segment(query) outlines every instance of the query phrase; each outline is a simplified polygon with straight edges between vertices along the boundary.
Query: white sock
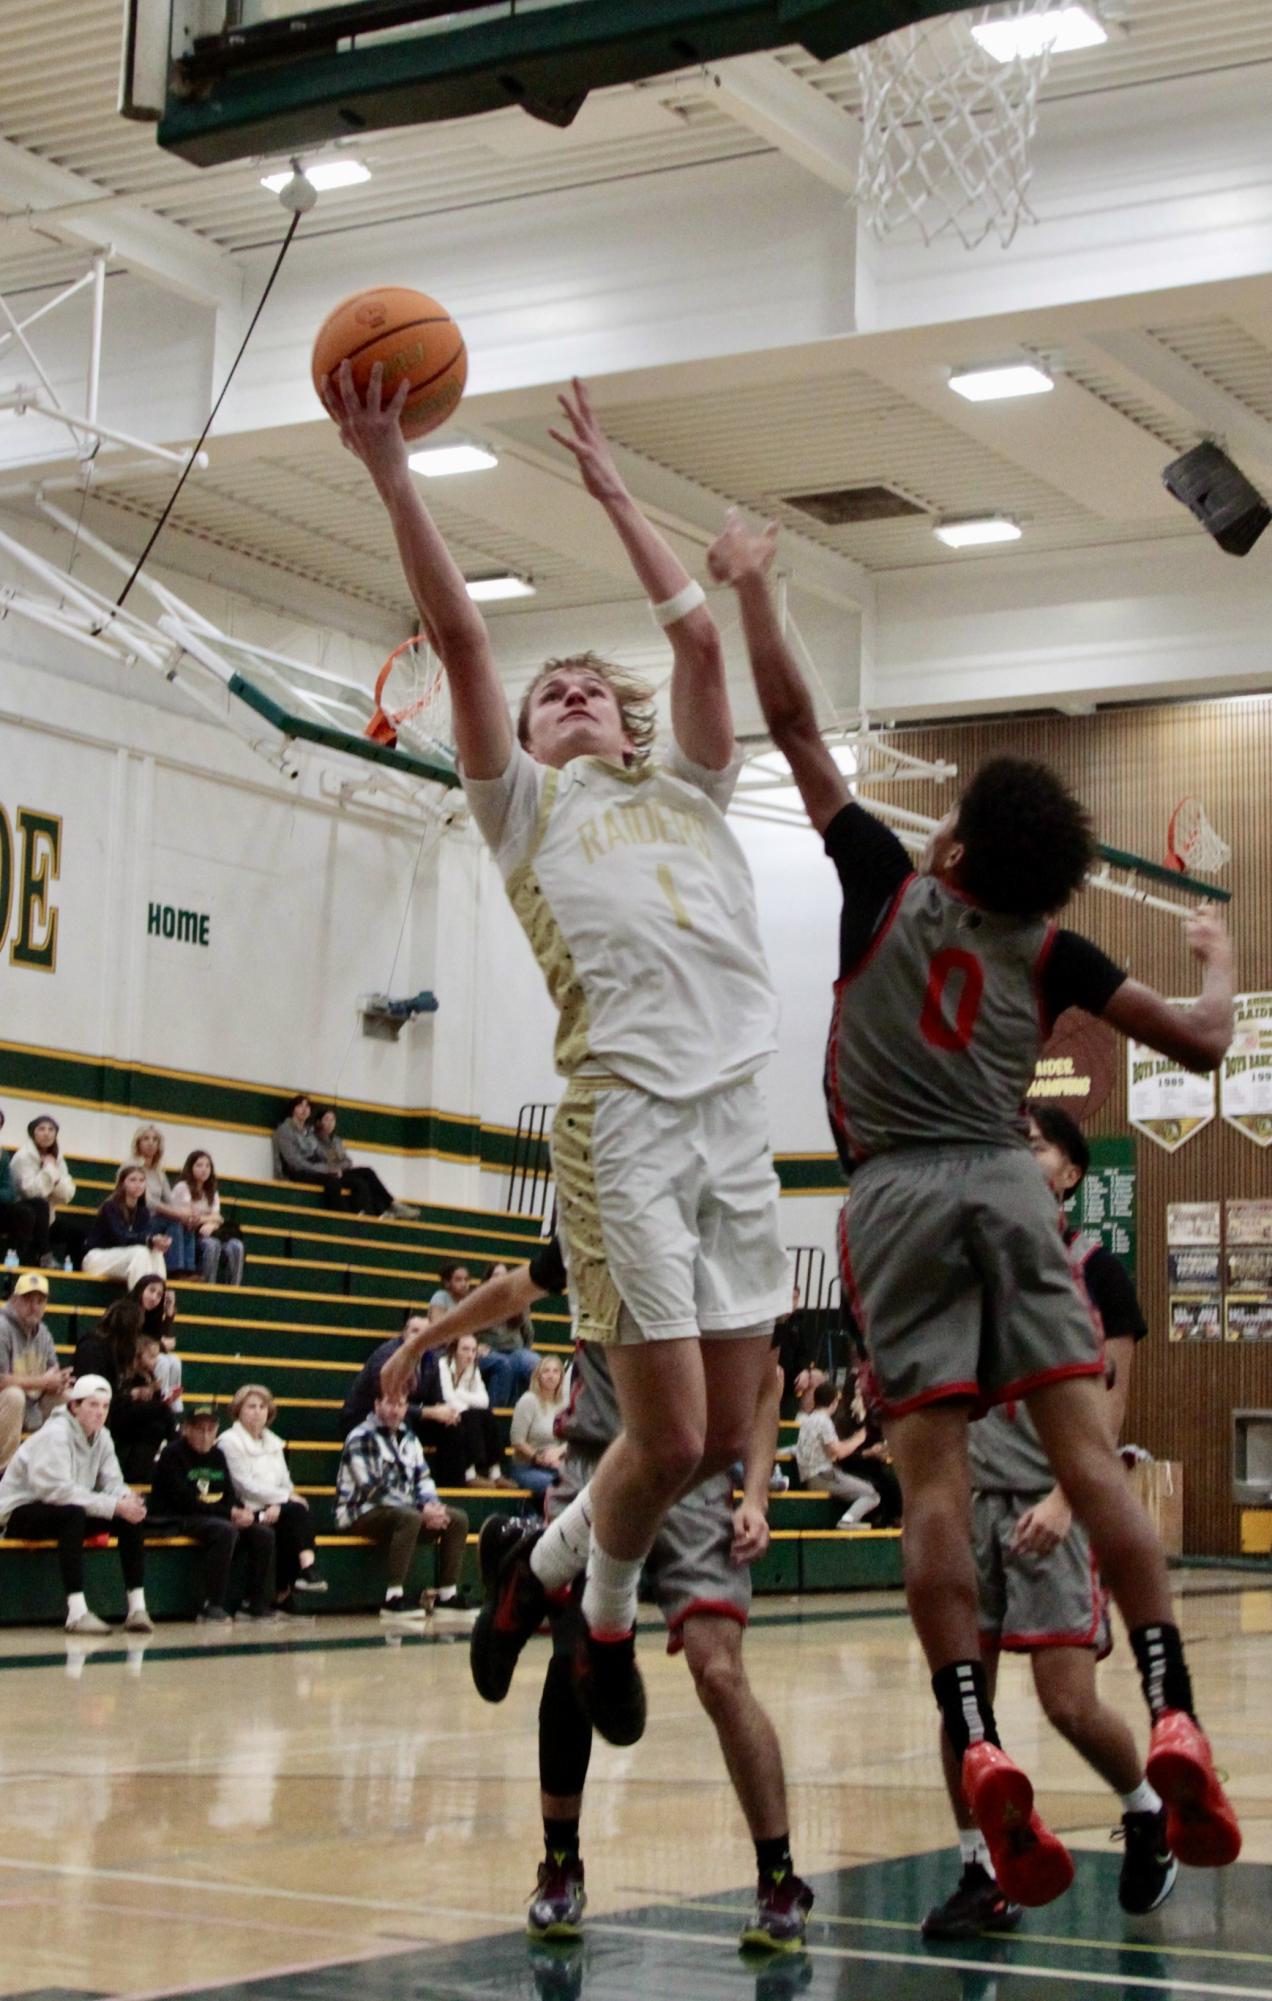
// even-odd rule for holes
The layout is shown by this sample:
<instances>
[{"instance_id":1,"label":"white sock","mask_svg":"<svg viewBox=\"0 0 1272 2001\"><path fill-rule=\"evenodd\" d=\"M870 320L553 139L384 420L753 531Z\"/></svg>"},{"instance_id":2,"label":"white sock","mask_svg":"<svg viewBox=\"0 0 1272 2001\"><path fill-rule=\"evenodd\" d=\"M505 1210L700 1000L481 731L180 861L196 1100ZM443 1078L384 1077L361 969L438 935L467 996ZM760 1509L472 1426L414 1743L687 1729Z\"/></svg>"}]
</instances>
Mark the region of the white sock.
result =
<instances>
[{"instance_id":1,"label":"white sock","mask_svg":"<svg viewBox=\"0 0 1272 2001\"><path fill-rule=\"evenodd\" d=\"M405 1590L400 1586L390 1586L386 1589L385 1598L386 1605L395 1604L403 1598Z\"/></svg>"},{"instance_id":2,"label":"white sock","mask_svg":"<svg viewBox=\"0 0 1272 2001\"><path fill-rule=\"evenodd\" d=\"M146 1609L146 1604L144 1588L140 1587L133 1589L129 1589L127 1593L127 1610L130 1613L138 1611L145 1613Z\"/></svg>"},{"instance_id":3,"label":"white sock","mask_svg":"<svg viewBox=\"0 0 1272 2001\"><path fill-rule=\"evenodd\" d=\"M81 1592L69 1592L67 1596L67 1619L82 1617L87 1611L86 1595Z\"/></svg>"},{"instance_id":4,"label":"white sock","mask_svg":"<svg viewBox=\"0 0 1272 2001\"><path fill-rule=\"evenodd\" d=\"M984 1837L979 1829L959 1830L959 1844L961 1857L964 1868L977 1862L992 1878L995 1874Z\"/></svg>"},{"instance_id":5,"label":"white sock","mask_svg":"<svg viewBox=\"0 0 1272 2001\"><path fill-rule=\"evenodd\" d=\"M444 1604L454 1599L458 1593L455 1585L439 1587L436 1593L435 1603Z\"/></svg>"},{"instance_id":6,"label":"white sock","mask_svg":"<svg viewBox=\"0 0 1272 2001\"><path fill-rule=\"evenodd\" d=\"M592 1506L590 1488L588 1484L535 1542L530 1557L530 1568L548 1593L563 1591L586 1566L591 1542Z\"/></svg>"},{"instance_id":7,"label":"white sock","mask_svg":"<svg viewBox=\"0 0 1272 2001\"><path fill-rule=\"evenodd\" d=\"M1123 1813L1160 1813L1162 1806L1162 1799L1145 1777L1133 1791L1120 1797Z\"/></svg>"},{"instance_id":8,"label":"white sock","mask_svg":"<svg viewBox=\"0 0 1272 2001\"><path fill-rule=\"evenodd\" d=\"M590 1631L598 1636L618 1636L630 1633L635 1626L637 1610L637 1590L643 1559L628 1560L612 1557L600 1547L593 1536L582 1602L583 1617Z\"/></svg>"}]
</instances>

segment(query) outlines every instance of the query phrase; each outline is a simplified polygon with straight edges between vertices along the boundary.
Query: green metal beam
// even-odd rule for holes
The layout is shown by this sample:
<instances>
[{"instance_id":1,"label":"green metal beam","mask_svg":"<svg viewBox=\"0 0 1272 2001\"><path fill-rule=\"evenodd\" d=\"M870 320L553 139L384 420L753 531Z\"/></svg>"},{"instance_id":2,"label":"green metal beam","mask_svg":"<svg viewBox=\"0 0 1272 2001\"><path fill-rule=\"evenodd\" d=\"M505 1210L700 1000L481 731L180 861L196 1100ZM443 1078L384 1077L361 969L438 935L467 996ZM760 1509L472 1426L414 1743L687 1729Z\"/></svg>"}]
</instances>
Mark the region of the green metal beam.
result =
<instances>
[{"instance_id":1,"label":"green metal beam","mask_svg":"<svg viewBox=\"0 0 1272 2001\"><path fill-rule=\"evenodd\" d=\"M1231 892L1213 883L1200 880L1148 860L1133 853L1098 843L1097 855L1115 868L1190 894L1211 902L1225 904L1231 901Z\"/></svg>"},{"instance_id":2,"label":"green metal beam","mask_svg":"<svg viewBox=\"0 0 1272 2001\"><path fill-rule=\"evenodd\" d=\"M452 789L459 787L460 781L454 766L438 761L426 760L331 726L323 725L290 712L241 674L234 674L229 683L229 690L287 738L300 740L342 752L397 772L424 779Z\"/></svg>"},{"instance_id":3,"label":"green metal beam","mask_svg":"<svg viewBox=\"0 0 1272 2001\"><path fill-rule=\"evenodd\" d=\"M575 0L507 18L315 56L241 67L209 83L183 87L179 62L158 131L159 144L201 166L314 144L358 132L463 117L517 104L550 122L567 126L591 90L797 42L823 60L923 18L968 9L968 0L817 0Z\"/></svg>"}]
</instances>

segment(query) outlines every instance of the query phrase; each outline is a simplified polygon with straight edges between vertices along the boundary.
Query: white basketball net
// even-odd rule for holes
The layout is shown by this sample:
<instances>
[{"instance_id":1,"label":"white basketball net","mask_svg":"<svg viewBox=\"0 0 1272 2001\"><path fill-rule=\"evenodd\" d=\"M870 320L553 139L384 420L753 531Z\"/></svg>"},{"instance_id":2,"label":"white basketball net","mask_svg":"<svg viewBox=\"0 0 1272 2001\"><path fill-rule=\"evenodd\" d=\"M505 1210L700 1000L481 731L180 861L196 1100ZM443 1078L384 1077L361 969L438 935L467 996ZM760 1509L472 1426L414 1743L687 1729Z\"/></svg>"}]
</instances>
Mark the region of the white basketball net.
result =
<instances>
[{"instance_id":1,"label":"white basketball net","mask_svg":"<svg viewBox=\"0 0 1272 2001\"><path fill-rule=\"evenodd\" d=\"M904 231L917 232L926 243L953 233L971 250L992 234L1007 248L1022 220L1034 220L1028 202L1039 92L1050 64L1051 46L1041 18L1054 11L1058 0L1013 0L1011 5L986 6L907 27L854 51L862 89L863 140L855 200L869 227L880 239ZM991 21L1037 24L1020 38L1032 52L998 62L973 38L971 27Z\"/></svg>"},{"instance_id":2,"label":"white basketball net","mask_svg":"<svg viewBox=\"0 0 1272 2001\"><path fill-rule=\"evenodd\" d=\"M1200 802L1191 796L1180 802L1172 816L1168 832L1168 860L1186 873L1213 873L1220 869L1231 859L1232 851L1230 846L1211 824Z\"/></svg>"}]
</instances>

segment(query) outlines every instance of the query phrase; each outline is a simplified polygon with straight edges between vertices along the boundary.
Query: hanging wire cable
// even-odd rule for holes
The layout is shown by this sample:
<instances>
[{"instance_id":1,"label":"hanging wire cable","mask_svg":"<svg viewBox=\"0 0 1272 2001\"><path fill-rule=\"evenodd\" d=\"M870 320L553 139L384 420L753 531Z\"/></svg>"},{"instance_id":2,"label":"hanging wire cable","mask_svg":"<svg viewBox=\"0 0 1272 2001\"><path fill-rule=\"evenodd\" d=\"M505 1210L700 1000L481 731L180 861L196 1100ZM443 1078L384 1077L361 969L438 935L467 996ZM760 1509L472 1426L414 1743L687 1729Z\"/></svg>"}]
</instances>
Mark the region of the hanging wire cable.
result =
<instances>
[{"instance_id":1,"label":"hanging wire cable","mask_svg":"<svg viewBox=\"0 0 1272 2001\"><path fill-rule=\"evenodd\" d=\"M149 538L115 602L116 610L122 608L151 553L171 513L212 427L259 320L301 219L300 210L293 214L274 265L238 351L201 433Z\"/></svg>"}]
</instances>

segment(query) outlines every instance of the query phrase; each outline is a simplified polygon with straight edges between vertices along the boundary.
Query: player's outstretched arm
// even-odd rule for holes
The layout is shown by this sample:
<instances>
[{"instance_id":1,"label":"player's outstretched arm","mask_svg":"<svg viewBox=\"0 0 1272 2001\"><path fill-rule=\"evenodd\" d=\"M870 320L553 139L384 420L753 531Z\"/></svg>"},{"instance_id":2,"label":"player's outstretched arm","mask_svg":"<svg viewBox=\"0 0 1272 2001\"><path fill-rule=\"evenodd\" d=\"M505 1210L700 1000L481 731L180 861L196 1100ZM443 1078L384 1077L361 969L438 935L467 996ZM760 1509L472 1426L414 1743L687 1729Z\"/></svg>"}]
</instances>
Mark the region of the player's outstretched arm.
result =
<instances>
[{"instance_id":1,"label":"player's outstretched arm","mask_svg":"<svg viewBox=\"0 0 1272 2001\"><path fill-rule=\"evenodd\" d=\"M543 1288L535 1284L527 1265L500 1278L488 1280L470 1293L459 1304L408 1337L383 1366L380 1379L381 1394L408 1394L418 1361L425 1352L447 1346L468 1334L477 1334L519 1315L545 1296Z\"/></svg>"},{"instance_id":2,"label":"player's outstretched arm","mask_svg":"<svg viewBox=\"0 0 1272 2001\"><path fill-rule=\"evenodd\" d=\"M736 592L753 675L763 714L775 745L786 755L812 825L821 834L851 795L822 737L808 688L781 630L766 577L776 548L776 525L772 522L759 534L748 528L736 510L729 510L724 529L708 551L708 563L715 580L730 585Z\"/></svg>"},{"instance_id":3,"label":"player's outstretched arm","mask_svg":"<svg viewBox=\"0 0 1272 2001\"><path fill-rule=\"evenodd\" d=\"M382 405L380 364L373 368L365 402L358 395L347 360L335 376L322 380L324 406L339 426L342 443L367 467L392 523L403 571L430 641L440 657L448 681L457 753L465 775L477 779L501 777L508 765L514 743L506 698L494 666L487 630L467 591L465 581L412 481L399 417L410 385L404 380L388 405Z\"/></svg>"},{"instance_id":4,"label":"player's outstretched arm","mask_svg":"<svg viewBox=\"0 0 1272 2001\"><path fill-rule=\"evenodd\" d=\"M550 435L575 456L586 490L602 505L622 543L641 586L655 606L669 606L686 593L697 600L666 627L673 654L671 693L672 726L677 744L690 760L710 770L722 770L733 756L734 732L721 643L715 621L685 568L656 527L645 517L625 486L583 383L575 378L572 395L559 396L570 430L552 429Z\"/></svg>"},{"instance_id":5,"label":"player's outstretched arm","mask_svg":"<svg viewBox=\"0 0 1272 2001\"><path fill-rule=\"evenodd\" d=\"M1190 1005L1175 1004L1140 982L1126 980L1105 1006L1103 1018L1129 1037L1139 1040L1194 1072L1217 1070L1233 1038L1234 969L1231 940L1217 914L1203 906L1185 921L1189 947L1204 969L1200 998Z\"/></svg>"}]
</instances>

